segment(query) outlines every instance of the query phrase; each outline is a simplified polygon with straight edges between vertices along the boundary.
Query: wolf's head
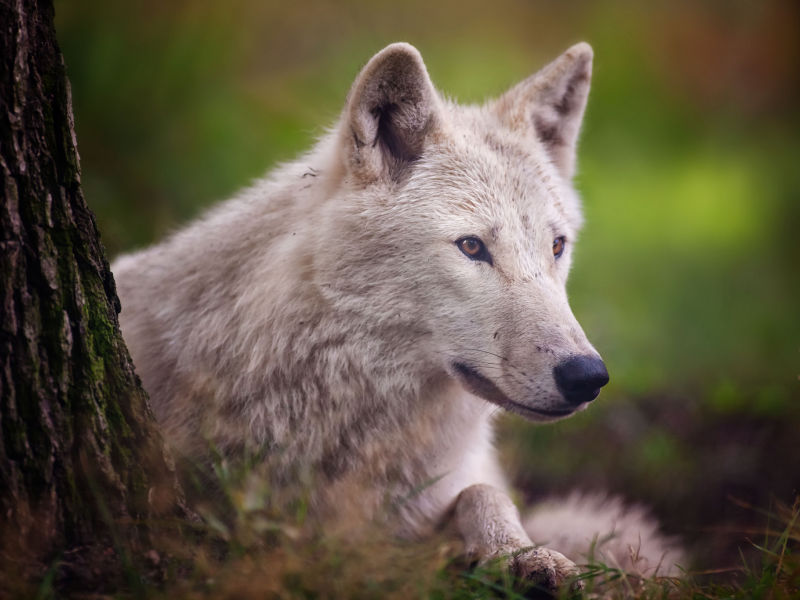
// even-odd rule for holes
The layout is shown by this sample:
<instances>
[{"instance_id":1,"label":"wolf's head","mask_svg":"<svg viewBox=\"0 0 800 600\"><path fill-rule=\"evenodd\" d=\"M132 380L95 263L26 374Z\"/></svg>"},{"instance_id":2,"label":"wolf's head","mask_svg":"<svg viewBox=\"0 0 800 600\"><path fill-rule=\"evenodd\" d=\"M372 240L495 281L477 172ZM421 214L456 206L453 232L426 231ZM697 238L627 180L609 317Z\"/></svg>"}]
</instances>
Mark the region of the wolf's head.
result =
<instances>
[{"instance_id":1,"label":"wolf's head","mask_svg":"<svg viewBox=\"0 0 800 600\"><path fill-rule=\"evenodd\" d=\"M316 256L329 298L363 318L364 328L380 328L398 348L412 349L429 366L455 379L473 394L538 422L561 418L585 407L608 381L607 370L570 310L565 287L581 217L579 200L572 187L576 142L590 87L592 49L586 44L577 44L539 72L485 106L460 106L441 98L432 85L419 52L407 44L393 44L376 55L361 72L351 90L335 139L339 193L325 207L324 222L336 224L336 250Z\"/></svg>"}]
</instances>

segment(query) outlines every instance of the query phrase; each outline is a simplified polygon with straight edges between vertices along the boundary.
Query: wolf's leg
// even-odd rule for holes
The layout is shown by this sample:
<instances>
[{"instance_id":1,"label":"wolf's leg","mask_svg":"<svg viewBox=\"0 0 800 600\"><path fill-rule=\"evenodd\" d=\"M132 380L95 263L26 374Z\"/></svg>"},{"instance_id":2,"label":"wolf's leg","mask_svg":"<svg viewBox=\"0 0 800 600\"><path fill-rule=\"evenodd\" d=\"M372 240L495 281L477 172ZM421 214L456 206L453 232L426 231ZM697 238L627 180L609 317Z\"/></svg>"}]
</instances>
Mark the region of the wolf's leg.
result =
<instances>
[{"instance_id":1,"label":"wolf's leg","mask_svg":"<svg viewBox=\"0 0 800 600\"><path fill-rule=\"evenodd\" d=\"M457 498L455 509L456 524L465 542L468 554L482 564L499 557L508 557L508 564L517 576L556 589L565 579L580 574L575 564L559 553L542 547L535 547L522 526L518 510L506 494L494 487L484 484L478 484L465 488ZM577 582L577 587L582 587L582 582Z\"/></svg>"}]
</instances>

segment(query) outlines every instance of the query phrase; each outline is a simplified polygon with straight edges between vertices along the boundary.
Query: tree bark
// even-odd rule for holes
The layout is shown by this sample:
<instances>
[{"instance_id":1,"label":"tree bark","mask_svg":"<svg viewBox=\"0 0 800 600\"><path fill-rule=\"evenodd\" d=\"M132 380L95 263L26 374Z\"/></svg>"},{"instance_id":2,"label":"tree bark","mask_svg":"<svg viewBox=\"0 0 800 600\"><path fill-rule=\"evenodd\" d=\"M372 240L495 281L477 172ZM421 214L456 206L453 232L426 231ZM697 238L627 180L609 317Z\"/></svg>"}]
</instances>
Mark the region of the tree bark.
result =
<instances>
[{"instance_id":1,"label":"tree bark","mask_svg":"<svg viewBox=\"0 0 800 600\"><path fill-rule=\"evenodd\" d=\"M0 187L3 199L0 208L0 549L6 560L19 560L22 555L44 560L67 548L111 543L112 534L141 545L147 541L148 527L141 524L149 519L187 515L170 457L120 333L118 317L121 308L105 251L99 240L95 219L83 198L68 79L55 36L53 0L0 0Z\"/></svg>"}]
</instances>

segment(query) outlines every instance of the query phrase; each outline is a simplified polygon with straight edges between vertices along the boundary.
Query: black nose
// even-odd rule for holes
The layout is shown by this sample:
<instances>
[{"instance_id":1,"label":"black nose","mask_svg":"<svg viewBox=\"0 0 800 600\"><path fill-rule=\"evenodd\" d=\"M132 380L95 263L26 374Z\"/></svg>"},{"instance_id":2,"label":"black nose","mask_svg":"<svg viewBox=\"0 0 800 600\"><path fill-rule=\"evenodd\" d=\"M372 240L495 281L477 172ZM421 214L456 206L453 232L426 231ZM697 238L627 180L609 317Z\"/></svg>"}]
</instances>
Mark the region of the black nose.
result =
<instances>
[{"instance_id":1,"label":"black nose","mask_svg":"<svg viewBox=\"0 0 800 600\"><path fill-rule=\"evenodd\" d=\"M574 356L554 367L554 376L558 387L568 402L575 404L580 404L594 400L600 394L600 389L608 383L609 377L605 365L599 357Z\"/></svg>"}]
</instances>

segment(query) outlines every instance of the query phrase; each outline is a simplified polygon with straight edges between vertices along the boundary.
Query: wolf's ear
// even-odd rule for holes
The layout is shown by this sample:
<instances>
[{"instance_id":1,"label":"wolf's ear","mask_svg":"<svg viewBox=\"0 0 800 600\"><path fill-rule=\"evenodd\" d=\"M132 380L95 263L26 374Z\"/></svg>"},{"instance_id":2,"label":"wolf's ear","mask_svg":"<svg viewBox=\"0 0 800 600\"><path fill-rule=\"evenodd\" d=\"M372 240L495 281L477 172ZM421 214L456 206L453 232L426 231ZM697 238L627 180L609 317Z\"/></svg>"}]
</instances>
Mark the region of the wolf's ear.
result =
<instances>
[{"instance_id":1,"label":"wolf's ear","mask_svg":"<svg viewBox=\"0 0 800 600\"><path fill-rule=\"evenodd\" d=\"M590 85L593 54L592 48L587 43L579 43L569 49L554 61L504 94L493 106L499 116L513 128L531 128L538 138L546 147L553 162L567 181L574 175L576 146L579 131L587 101Z\"/></svg>"},{"instance_id":2,"label":"wolf's ear","mask_svg":"<svg viewBox=\"0 0 800 600\"><path fill-rule=\"evenodd\" d=\"M422 154L429 136L435 130L440 112L438 95L434 89L421 56L415 48L405 43L397 43L389 46L374 56L359 74L349 94L342 121L341 133L349 171L365 185L383 179L400 181L407 170Z\"/></svg>"}]
</instances>

